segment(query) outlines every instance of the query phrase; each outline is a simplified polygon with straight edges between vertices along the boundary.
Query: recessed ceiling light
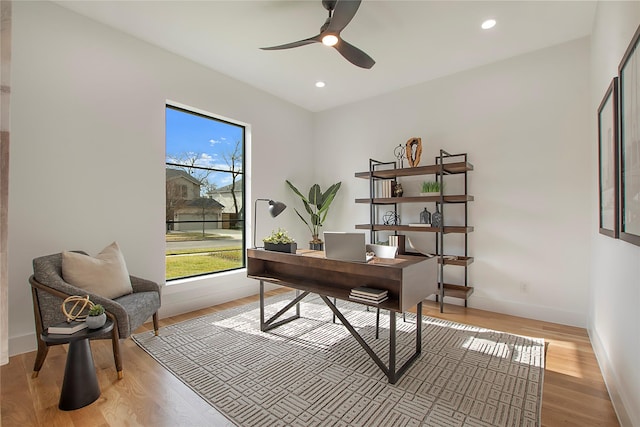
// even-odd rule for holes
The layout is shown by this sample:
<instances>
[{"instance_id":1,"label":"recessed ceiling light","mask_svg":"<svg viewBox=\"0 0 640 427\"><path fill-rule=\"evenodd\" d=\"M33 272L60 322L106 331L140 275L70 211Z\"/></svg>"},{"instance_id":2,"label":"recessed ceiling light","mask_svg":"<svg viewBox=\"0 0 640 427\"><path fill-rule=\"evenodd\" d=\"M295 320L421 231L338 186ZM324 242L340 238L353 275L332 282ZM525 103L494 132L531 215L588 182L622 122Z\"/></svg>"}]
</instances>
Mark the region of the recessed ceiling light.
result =
<instances>
[{"instance_id":1,"label":"recessed ceiling light","mask_svg":"<svg viewBox=\"0 0 640 427\"><path fill-rule=\"evenodd\" d=\"M325 87L326 86L325 82L321 81L317 81L315 84L316 87L321 88Z\"/></svg>"},{"instance_id":2,"label":"recessed ceiling light","mask_svg":"<svg viewBox=\"0 0 640 427\"><path fill-rule=\"evenodd\" d=\"M496 20L492 19L487 19L489 20L486 20L482 23L481 28L486 30L489 29L493 28L496 24Z\"/></svg>"}]
</instances>

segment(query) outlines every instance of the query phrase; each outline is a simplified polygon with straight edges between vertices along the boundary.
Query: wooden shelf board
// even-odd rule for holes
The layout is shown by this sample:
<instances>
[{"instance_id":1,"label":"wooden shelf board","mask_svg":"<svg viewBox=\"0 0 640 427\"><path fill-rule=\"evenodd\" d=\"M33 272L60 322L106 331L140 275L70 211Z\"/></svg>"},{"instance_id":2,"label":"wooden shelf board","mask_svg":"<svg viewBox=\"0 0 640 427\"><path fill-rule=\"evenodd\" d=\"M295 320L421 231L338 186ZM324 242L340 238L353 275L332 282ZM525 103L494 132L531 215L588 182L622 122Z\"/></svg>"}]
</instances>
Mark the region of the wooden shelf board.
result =
<instances>
[{"instance_id":1,"label":"wooden shelf board","mask_svg":"<svg viewBox=\"0 0 640 427\"><path fill-rule=\"evenodd\" d=\"M445 265L466 266L470 265L474 262L474 258L472 257L456 256L459 258L455 260L445 259L444 262ZM425 257L426 255L418 252L410 251L405 251L404 254L408 255L417 256L421 256ZM437 259L438 263L441 263L440 259L438 256Z\"/></svg>"},{"instance_id":2,"label":"wooden shelf board","mask_svg":"<svg viewBox=\"0 0 640 427\"><path fill-rule=\"evenodd\" d=\"M469 226L445 226L444 229L436 227L426 227L402 225L392 225L374 224L373 226L368 224L359 224L354 227L357 229L371 230L373 228L374 231L404 231L427 232L444 232L445 234L454 233L468 233L473 231L475 227Z\"/></svg>"},{"instance_id":3,"label":"wooden shelf board","mask_svg":"<svg viewBox=\"0 0 640 427\"><path fill-rule=\"evenodd\" d=\"M407 197L381 198L361 198L355 199L355 203L374 204L385 204L408 203L418 203L431 202L440 203L440 196L409 196ZM444 195L444 203L462 203L474 200L474 196L468 195Z\"/></svg>"},{"instance_id":4,"label":"wooden shelf board","mask_svg":"<svg viewBox=\"0 0 640 427\"><path fill-rule=\"evenodd\" d=\"M382 170L370 172L368 171L355 173L355 177L367 179L372 178L378 178L387 179L404 176L429 175L439 174L441 166L439 165L427 165L425 166L419 166L411 168L403 168ZM473 165L468 162L454 162L442 164L443 174L458 174L473 170Z\"/></svg>"},{"instance_id":5,"label":"wooden shelf board","mask_svg":"<svg viewBox=\"0 0 640 427\"><path fill-rule=\"evenodd\" d=\"M475 258L471 257L457 256L457 259L455 260L448 259L444 259L444 264L446 265L467 266L473 263L474 259ZM438 258L438 263L440 263L440 258Z\"/></svg>"},{"instance_id":6,"label":"wooden shelf board","mask_svg":"<svg viewBox=\"0 0 640 427\"><path fill-rule=\"evenodd\" d=\"M467 286L450 284L445 283L444 286L445 296L449 297L453 297L457 298L466 299L473 293L474 289L475 288Z\"/></svg>"}]
</instances>

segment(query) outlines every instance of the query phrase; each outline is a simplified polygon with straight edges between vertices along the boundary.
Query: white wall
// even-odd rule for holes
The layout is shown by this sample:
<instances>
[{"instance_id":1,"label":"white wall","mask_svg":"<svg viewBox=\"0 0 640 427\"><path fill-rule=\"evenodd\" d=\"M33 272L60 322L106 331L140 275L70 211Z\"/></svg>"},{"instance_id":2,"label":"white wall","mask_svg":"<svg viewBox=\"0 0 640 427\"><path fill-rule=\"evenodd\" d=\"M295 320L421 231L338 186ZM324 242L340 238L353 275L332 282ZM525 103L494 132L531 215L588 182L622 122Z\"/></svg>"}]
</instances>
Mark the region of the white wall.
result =
<instances>
[{"instance_id":1,"label":"white wall","mask_svg":"<svg viewBox=\"0 0 640 427\"><path fill-rule=\"evenodd\" d=\"M67 249L82 249L95 253L113 240L119 240L132 273L164 282L164 101L172 100L250 124L252 161L249 200L267 196L297 207L300 203L282 184L288 178L303 189L316 180L324 188L339 180L344 183L323 230L348 230L368 220L368 206L354 204L354 198L367 196L367 182L353 178L354 172L366 170L369 158L393 160L393 148L414 136L421 136L424 148L422 164L430 163L439 149L467 153L476 170L470 173L470 191L477 199L470 204L470 222L477 230L469 235L470 251L477 261L470 267L470 282L477 290L468 302L471 306L566 324L588 327L622 425L640 425L640 414L634 400L640 393L640 381L634 362L639 358L640 248L597 234L597 162L595 110L640 19L640 5L636 2L599 2L593 37L542 50L340 108L314 115L255 89L49 3L14 2L11 172L9 239L10 353L15 354L35 348L32 308L27 280L34 257ZM207 280L190 280L164 289L162 315L178 313L257 292L257 286L238 272ZM260 211L258 236L281 224L290 229L303 247L309 235L290 208L275 221ZM403 207L401 213L404 222L416 220L422 204ZM405 191L417 191L418 181L407 181ZM451 210L449 218L460 220L460 213ZM460 240L450 236L452 245L460 247ZM413 237L430 244L425 234Z\"/></svg>"},{"instance_id":2,"label":"white wall","mask_svg":"<svg viewBox=\"0 0 640 427\"><path fill-rule=\"evenodd\" d=\"M640 395L640 373L637 368L637 362L640 358L640 247L598 233L598 198L593 198L589 211L591 215L590 236L593 255L590 273L591 298L589 312L589 333L620 421L623 426L640 426L640 407L637 400ZM592 49L590 98L590 114L595 117L597 109L612 78L618 74L618 66L640 22L640 2L598 2L591 44ZM595 121L591 123L591 148L593 153L590 169L597 171L597 125ZM590 186L597 197L598 178L595 174Z\"/></svg>"},{"instance_id":3,"label":"white wall","mask_svg":"<svg viewBox=\"0 0 640 427\"><path fill-rule=\"evenodd\" d=\"M422 165L432 164L440 147L452 153L468 153L475 170L469 174L469 193L476 197L469 205L469 224L476 228L469 236L470 254L476 260L470 267L470 284L476 288L469 301L470 306L509 314L586 327L590 257L589 238L591 227L593 156L589 130L593 119L589 106L589 40L582 39L398 91L359 103L317 114L315 118L317 171L321 181L343 180L344 193L337 203L335 228L346 230L368 222L368 205L354 205L354 198L368 196L367 181L354 178L354 172L367 170L369 158L386 161L394 160L393 148L414 136L421 137L423 145ZM425 204L402 205L401 223L416 222ZM455 216L444 223L460 226L461 220L454 207L446 207ZM405 185L405 195L418 193L417 182ZM454 236L446 236L447 242L459 247L462 241ZM411 238L428 241L427 233L413 233ZM448 188L452 192L459 183Z\"/></svg>"},{"instance_id":4,"label":"white wall","mask_svg":"<svg viewBox=\"0 0 640 427\"><path fill-rule=\"evenodd\" d=\"M250 124L253 160L251 168L249 201L254 197L284 198L288 191L284 185L285 173L312 174L312 163L297 160L307 158L312 130L312 117L310 113L256 89L87 19L49 2L14 2L13 23L12 145L11 150L9 221L9 319L10 351L11 355L35 349L34 325L28 280L32 258L62 250L81 249L94 254L115 239L119 242L131 273L164 283L164 191L165 170L164 107L167 99ZM169 286L164 289L161 317L257 293L257 285L241 271L206 280L189 281L181 287ZM292 216L284 216L276 221L262 214L259 218L262 236L278 225L300 227Z\"/></svg>"}]
</instances>

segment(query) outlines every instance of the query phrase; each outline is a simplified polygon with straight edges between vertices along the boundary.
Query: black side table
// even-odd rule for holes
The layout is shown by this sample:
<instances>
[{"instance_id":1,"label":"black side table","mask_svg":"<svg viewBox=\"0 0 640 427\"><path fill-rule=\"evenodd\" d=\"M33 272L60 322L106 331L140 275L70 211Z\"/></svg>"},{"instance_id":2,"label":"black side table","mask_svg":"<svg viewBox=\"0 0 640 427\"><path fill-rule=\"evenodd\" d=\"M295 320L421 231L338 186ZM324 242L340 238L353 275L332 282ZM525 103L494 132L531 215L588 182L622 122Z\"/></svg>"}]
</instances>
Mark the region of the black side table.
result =
<instances>
[{"instance_id":1,"label":"black side table","mask_svg":"<svg viewBox=\"0 0 640 427\"><path fill-rule=\"evenodd\" d=\"M78 409L93 403L101 394L94 365L89 339L111 331L115 325L111 319L107 319L105 325L97 329L84 329L73 334L51 334L44 332L40 335L44 342L50 344L65 344L69 342L69 346L61 394L58 407L65 411Z\"/></svg>"}]
</instances>

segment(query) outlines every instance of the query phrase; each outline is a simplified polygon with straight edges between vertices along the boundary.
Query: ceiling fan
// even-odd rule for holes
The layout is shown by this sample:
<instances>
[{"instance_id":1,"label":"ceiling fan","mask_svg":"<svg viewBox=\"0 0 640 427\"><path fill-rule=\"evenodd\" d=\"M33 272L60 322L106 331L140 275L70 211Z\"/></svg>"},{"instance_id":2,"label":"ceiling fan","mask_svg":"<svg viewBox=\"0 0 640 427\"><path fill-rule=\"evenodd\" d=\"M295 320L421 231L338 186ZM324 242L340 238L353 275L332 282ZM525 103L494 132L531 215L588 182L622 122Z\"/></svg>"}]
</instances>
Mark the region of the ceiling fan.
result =
<instances>
[{"instance_id":1,"label":"ceiling fan","mask_svg":"<svg viewBox=\"0 0 640 427\"><path fill-rule=\"evenodd\" d=\"M328 10L329 16L320 29L320 33L313 37L282 45L260 48L264 50L277 50L293 48L314 43L322 43L328 46L334 47L342 56L350 62L359 67L369 69L376 63L371 57L361 50L345 41L340 35L341 31L345 28L352 19L360 6L361 0L322 0L323 7Z\"/></svg>"}]
</instances>

